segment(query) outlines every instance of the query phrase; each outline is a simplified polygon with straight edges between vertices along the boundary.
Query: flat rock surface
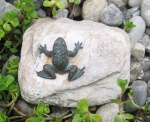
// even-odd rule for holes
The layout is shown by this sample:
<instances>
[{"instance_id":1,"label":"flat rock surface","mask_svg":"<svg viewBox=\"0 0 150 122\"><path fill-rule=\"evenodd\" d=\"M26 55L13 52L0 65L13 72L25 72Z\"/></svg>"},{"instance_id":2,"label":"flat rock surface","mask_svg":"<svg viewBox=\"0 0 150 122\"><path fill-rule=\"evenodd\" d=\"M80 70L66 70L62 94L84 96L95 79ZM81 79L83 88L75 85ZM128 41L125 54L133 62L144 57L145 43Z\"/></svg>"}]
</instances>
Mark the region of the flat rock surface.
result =
<instances>
[{"instance_id":1,"label":"flat rock surface","mask_svg":"<svg viewBox=\"0 0 150 122\"><path fill-rule=\"evenodd\" d=\"M39 19L34 22L32 26L27 29L24 35L21 53L21 59L19 69L19 78L18 76L22 96L25 100L31 103L37 103L41 101L49 104L67 107L74 107L80 99L84 98L88 99L90 106L99 105L110 102L110 98L116 98L120 93L120 88L117 86L116 81L118 78L129 79L130 75L130 43L129 36L122 30L118 28L113 27L109 27L103 24L86 20L84 21L75 21L68 19L62 18L57 20L53 19L46 18L44 19ZM75 46L74 44L78 41L83 43L83 49L80 49L78 53L75 57L69 58L70 64L76 65L80 68L85 67L85 72L82 76L77 79L73 81L68 81L68 73L60 74L56 73L56 80L45 79L37 76L36 71L41 71L44 64L51 64L51 58L49 58L43 54L40 54L38 49L40 44L42 45L46 44L48 50L52 50L53 42L59 37L64 38L66 42L68 50L73 50Z\"/></svg>"}]
</instances>

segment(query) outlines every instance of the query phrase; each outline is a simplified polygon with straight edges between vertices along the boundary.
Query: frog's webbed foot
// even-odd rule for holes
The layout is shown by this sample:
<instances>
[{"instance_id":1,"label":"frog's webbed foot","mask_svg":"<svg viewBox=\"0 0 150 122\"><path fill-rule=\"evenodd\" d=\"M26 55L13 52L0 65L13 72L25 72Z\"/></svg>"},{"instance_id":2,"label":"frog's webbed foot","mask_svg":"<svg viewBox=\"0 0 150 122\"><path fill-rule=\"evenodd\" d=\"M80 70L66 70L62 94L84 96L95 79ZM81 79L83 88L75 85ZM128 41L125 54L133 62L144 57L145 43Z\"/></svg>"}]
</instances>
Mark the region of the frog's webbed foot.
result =
<instances>
[{"instance_id":1,"label":"frog's webbed foot","mask_svg":"<svg viewBox=\"0 0 150 122\"><path fill-rule=\"evenodd\" d=\"M43 66L43 70L38 72L37 71L37 75L43 78L50 79L55 79L56 77L55 73L57 72L54 66L46 64Z\"/></svg>"},{"instance_id":2,"label":"frog's webbed foot","mask_svg":"<svg viewBox=\"0 0 150 122\"><path fill-rule=\"evenodd\" d=\"M79 40L76 44L75 42L75 46L77 49L81 49L84 48L80 45L82 45L82 41L80 44Z\"/></svg>"},{"instance_id":3,"label":"frog's webbed foot","mask_svg":"<svg viewBox=\"0 0 150 122\"><path fill-rule=\"evenodd\" d=\"M69 72L68 79L70 81L74 80L78 78L84 74L84 71L82 71L86 68L84 67L81 69L79 68L75 65L71 65L70 67L71 67Z\"/></svg>"}]
</instances>

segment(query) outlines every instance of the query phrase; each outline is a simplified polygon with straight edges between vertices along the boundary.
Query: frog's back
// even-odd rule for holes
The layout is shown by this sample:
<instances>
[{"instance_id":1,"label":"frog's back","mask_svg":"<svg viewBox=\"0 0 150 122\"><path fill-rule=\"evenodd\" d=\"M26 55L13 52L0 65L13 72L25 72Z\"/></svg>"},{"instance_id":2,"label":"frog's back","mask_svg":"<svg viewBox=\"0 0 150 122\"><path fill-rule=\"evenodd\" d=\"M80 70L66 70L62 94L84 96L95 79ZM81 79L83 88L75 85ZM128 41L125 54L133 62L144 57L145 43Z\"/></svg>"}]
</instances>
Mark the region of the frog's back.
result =
<instances>
[{"instance_id":1,"label":"frog's back","mask_svg":"<svg viewBox=\"0 0 150 122\"><path fill-rule=\"evenodd\" d=\"M52 64L56 67L55 68L61 71L65 69L69 62L68 53L67 47L66 43L63 38L59 37L59 39L58 37L54 43L53 48Z\"/></svg>"}]
</instances>

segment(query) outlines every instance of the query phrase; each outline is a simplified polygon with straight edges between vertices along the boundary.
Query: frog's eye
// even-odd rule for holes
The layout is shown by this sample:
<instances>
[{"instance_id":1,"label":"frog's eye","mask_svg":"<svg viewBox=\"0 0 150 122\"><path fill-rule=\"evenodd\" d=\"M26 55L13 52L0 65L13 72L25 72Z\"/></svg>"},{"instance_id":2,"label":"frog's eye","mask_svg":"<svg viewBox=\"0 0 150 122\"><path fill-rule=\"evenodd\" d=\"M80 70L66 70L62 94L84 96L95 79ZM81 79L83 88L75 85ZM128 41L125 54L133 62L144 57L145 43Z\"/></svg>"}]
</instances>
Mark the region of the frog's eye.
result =
<instances>
[{"instance_id":1,"label":"frog's eye","mask_svg":"<svg viewBox=\"0 0 150 122\"><path fill-rule=\"evenodd\" d=\"M65 44L64 40L62 44L65 45Z\"/></svg>"},{"instance_id":2,"label":"frog's eye","mask_svg":"<svg viewBox=\"0 0 150 122\"><path fill-rule=\"evenodd\" d=\"M56 46L57 42L56 40L54 44L55 44Z\"/></svg>"}]
</instances>

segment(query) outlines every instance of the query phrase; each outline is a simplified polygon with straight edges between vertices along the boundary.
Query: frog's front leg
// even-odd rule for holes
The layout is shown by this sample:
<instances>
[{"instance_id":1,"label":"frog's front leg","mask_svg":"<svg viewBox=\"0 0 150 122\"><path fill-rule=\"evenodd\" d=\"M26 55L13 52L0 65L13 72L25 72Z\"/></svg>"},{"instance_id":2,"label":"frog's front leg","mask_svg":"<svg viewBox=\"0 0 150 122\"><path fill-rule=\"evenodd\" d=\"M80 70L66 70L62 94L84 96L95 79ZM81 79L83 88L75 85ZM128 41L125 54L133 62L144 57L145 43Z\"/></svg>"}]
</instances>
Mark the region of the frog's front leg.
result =
<instances>
[{"instance_id":1,"label":"frog's front leg","mask_svg":"<svg viewBox=\"0 0 150 122\"><path fill-rule=\"evenodd\" d=\"M75 65L70 65L66 67L68 68L65 69L65 71L69 72L68 79L70 81L74 80L78 78L84 74L84 71L82 71L86 68L84 67L81 69L79 68Z\"/></svg>"},{"instance_id":2,"label":"frog's front leg","mask_svg":"<svg viewBox=\"0 0 150 122\"><path fill-rule=\"evenodd\" d=\"M75 42L75 47L74 51L68 51L68 53L69 57L73 57L78 53L79 49L80 49L84 48L80 45L82 45L82 41L80 44L79 42L79 40L76 44Z\"/></svg>"},{"instance_id":3,"label":"frog's front leg","mask_svg":"<svg viewBox=\"0 0 150 122\"><path fill-rule=\"evenodd\" d=\"M43 53L48 57L52 57L52 51L48 51L45 43L44 46L40 45L39 50L40 50L40 54Z\"/></svg>"},{"instance_id":4,"label":"frog's front leg","mask_svg":"<svg viewBox=\"0 0 150 122\"><path fill-rule=\"evenodd\" d=\"M55 79L56 77L55 72L56 74L57 70L53 65L46 64L43 66L43 70L39 72L37 72L37 75L44 78L51 79Z\"/></svg>"}]
</instances>

